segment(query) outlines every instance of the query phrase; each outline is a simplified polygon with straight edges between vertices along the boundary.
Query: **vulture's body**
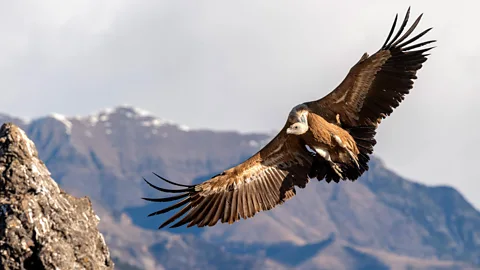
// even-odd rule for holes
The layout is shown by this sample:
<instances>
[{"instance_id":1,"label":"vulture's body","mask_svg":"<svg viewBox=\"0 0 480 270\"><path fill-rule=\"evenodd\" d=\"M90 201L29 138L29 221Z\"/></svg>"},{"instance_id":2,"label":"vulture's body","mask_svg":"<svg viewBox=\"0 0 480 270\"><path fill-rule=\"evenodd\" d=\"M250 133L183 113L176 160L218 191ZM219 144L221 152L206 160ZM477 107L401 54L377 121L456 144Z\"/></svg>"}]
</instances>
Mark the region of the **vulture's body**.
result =
<instances>
[{"instance_id":1,"label":"vulture's body","mask_svg":"<svg viewBox=\"0 0 480 270\"><path fill-rule=\"evenodd\" d=\"M410 8L399 30L392 39L397 20L397 16L385 43L372 57L365 53L350 70L346 77L337 88L321 99L300 104L292 109L282 130L262 149L244 162L221 173L198 185L185 185L172 182L158 175L158 177L171 184L183 187L176 190L162 188L146 182L151 186L160 191L168 193L178 193L178 195L164 198L144 198L149 201L160 202L178 201L170 206L149 215L151 216L164 213L183 207L159 227L163 227L176 222L170 227L177 227L188 223L188 226L214 226L218 221L231 223L254 216L256 212L268 210L295 196L295 186L302 188L313 178L326 181L355 180L368 170L368 161L376 142L374 138L378 124L396 108L412 88L416 73L427 59L425 53L432 48L418 49L434 41L428 41L412 44L432 28L426 30L415 36L410 38L411 34L420 21L421 15L407 31L403 33L409 17Z\"/></svg>"}]
</instances>

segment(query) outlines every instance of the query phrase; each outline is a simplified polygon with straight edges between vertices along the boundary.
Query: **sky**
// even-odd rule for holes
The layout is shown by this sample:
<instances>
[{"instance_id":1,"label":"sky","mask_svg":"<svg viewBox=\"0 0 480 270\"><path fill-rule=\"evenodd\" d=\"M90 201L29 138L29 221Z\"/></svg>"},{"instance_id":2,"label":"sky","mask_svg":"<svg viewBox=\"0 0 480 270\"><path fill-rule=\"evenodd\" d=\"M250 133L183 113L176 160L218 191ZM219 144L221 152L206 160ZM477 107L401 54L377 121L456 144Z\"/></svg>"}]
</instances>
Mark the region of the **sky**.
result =
<instances>
[{"instance_id":1,"label":"sky","mask_svg":"<svg viewBox=\"0 0 480 270\"><path fill-rule=\"evenodd\" d=\"M408 7L412 5L410 24L421 13L425 14L415 33L434 26L424 39L437 39L437 47L419 72L414 88L398 108L379 128L375 153L391 169L409 179L431 185L452 185L480 210L479 143L479 119L480 75L480 38L478 34L480 1L449 1L417 0L415 4L402 1L355 0L343 1L285 1L279 0L249 1L138 1L110 0L44 1L0 1L0 30L3 39L0 45L0 111L11 115L32 118L55 112L70 116L86 115L106 107L128 104L147 110L162 118L170 119L193 128L210 128L219 130L258 131L277 131L282 127L291 108L300 103L320 98L335 88L365 51L372 55L383 43L397 12L402 19Z\"/></svg>"}]
</instances>

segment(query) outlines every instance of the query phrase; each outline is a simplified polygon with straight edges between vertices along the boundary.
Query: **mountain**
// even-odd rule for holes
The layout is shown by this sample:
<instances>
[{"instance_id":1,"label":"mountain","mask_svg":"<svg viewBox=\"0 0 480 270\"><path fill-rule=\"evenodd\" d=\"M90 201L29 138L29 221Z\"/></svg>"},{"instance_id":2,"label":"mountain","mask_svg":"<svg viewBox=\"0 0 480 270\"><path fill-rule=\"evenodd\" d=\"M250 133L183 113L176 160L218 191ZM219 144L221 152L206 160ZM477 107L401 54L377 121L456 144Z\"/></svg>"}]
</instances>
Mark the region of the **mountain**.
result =
<instances>
[{"instance_id":1,"label":"mountain","mask_svg":"<svg viewBox=\"0 0 480 270\"><path fill-rule=\"evenodd\" d=\"M356 182L328 183L313 180L292 199L283 205L267 212L258 213L255 218L229 225L221 224L211 228L168 229L157 231L157 227L166 217L145 217L162 206L143 201L139 198L160 196L143 182L142 175L158 185L164 185L150 173L159 173L167 178L184 183L200 182L221 171L244 160L271 139L271 134L194 130L176 123L158 118L147 112L128 106L120 106L84 117L67 117L55 114L28 121L4 115L0 117L0 121L12 121L22 127L36 144L41 157L61 187L75 196L90 196L95 210L101 218L100 227L114 258L121 258L123 263L142 269L174 269L184 267L222 269L230 267L290 269L480 269L480 214L453 188L444 186L430 187L407 180L389 170L376 156L372 158L370 170Z\"/></svg>"}]
</instances>

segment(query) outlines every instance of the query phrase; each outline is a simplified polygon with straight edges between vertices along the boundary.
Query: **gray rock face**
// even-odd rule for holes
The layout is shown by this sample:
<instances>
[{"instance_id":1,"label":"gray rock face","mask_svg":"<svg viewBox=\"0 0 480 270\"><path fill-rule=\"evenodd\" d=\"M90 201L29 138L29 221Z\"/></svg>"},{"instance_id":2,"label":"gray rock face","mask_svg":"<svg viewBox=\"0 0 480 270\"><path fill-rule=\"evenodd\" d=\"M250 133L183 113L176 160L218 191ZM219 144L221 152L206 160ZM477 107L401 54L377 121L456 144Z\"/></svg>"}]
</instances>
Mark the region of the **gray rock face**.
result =
<instances>
[{"instance_id":1,"label":"gray rock face","mask_svg":"<svg viewBox=\"0 0 480 270\"><path fill-rule=\"evenodd\" d=\"M0 265L5 269L113 269L113 263L108 249L102 236L97 229L99 219L92 210L91 202L87 197L81 198L76 198L66 193L57 186L43 162L39 160L37 151L33 143L20 128L8 122L0 128Z\"/></svg>"}]
</instances>

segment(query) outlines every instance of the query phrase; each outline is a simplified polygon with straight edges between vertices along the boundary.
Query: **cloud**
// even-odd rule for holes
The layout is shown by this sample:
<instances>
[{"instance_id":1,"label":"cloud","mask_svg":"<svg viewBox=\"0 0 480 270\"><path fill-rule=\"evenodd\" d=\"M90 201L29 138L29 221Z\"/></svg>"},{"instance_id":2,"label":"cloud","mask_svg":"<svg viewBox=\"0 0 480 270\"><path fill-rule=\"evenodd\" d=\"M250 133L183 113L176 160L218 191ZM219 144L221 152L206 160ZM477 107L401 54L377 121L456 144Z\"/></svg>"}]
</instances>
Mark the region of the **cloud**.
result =
<instances>
[{"instance_id":1,"label":"cloud","mask_svg":"<svg viewBox=\"0 0 480 270\"><path fill-rule=\"evenodd\" d=\"M251 131L279 129L284 123L288 111L296 104L321 97L333 89L364 52L372 53L382 45L397 12L402 18L407 8L406 4L381 1L194 1L43 1L39 2L1 1L0 24L3 40L0 44L0 86L2 93L1 110L14 115L30 117L49 113L53 111L69 115L86 114L103 107L126 103L149 110L160 116L194 127ZM426 38L438 39L438 46L420 72L414 88L399 108L380 127L376 152L392 168L404 175L429 184L451 184L458 188L479 207L480 201L476 193L480 188L475 169L480 148L476 142L480 132L475 122L480 113L478 103L480 83L477 79L480 41L477 32L479 3L472 1L441 2L423 0L412 6L412 19L421 13L425 13L418 30L434 27Z\"/></svg>"}]
</instances>

